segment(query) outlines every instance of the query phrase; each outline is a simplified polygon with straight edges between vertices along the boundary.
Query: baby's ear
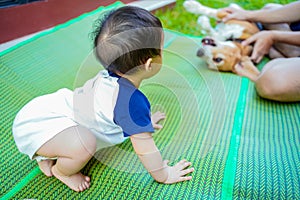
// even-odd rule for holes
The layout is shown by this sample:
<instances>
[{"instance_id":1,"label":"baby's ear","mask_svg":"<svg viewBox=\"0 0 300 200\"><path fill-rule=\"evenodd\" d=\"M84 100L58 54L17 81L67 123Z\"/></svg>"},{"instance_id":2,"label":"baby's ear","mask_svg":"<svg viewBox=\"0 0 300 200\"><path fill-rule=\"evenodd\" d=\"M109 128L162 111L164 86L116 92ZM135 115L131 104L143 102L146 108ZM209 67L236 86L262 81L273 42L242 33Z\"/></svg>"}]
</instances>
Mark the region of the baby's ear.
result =
<instances>
[{"instance_id":1,"label":"baby's ear","mask_svg":"<svg viewBox=\"0 0 300 200\"><path fill-rule=\"evenodd\" d=\"M145 66L145 70L150 71L151 69L152 58L151 58L147 59L147 60L144 65Z\"/></svg>"}]
</instances>

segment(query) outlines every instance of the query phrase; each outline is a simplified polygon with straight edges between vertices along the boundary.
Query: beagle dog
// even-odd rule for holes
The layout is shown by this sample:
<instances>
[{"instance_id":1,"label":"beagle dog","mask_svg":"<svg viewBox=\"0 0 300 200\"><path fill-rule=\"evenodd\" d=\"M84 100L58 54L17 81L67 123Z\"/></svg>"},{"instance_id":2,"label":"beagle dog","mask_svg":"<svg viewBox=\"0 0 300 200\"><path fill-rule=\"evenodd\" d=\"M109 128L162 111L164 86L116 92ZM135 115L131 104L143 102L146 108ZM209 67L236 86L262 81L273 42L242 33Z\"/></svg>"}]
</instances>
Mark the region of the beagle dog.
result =
<instances>
[{"instance_id":1,"label":"beagle dog","mask_svg":"<svg viewBox=\"0 0 300 200\"><path fill-rule=\"evenodd\" d=\"M259 31L259 29L255 23L250 22L246 21L234 20L229 20L226 22L217 24L215 28L212 28L208 17L214 18L220 20L225 17L228 13L220 10L207 7L203 5L197 1L193 0L188 0L183 3L186 10L192 13L201 15L198 19L198 23L201 27L202 32L209 36L202 38L202 48L198 49L197 56L203 58L206 62L208 64L208 68L220 71L225 71L230 72L237 73L235 69L238 65L243 67L250 72L257 73L256 69L253 69L253 64L249 57L252 51L252 46L242 46L240 42L248 38ZM231 4L230 6L239 7L239 6L235 4Z\"/></svg>"}]
</instances>

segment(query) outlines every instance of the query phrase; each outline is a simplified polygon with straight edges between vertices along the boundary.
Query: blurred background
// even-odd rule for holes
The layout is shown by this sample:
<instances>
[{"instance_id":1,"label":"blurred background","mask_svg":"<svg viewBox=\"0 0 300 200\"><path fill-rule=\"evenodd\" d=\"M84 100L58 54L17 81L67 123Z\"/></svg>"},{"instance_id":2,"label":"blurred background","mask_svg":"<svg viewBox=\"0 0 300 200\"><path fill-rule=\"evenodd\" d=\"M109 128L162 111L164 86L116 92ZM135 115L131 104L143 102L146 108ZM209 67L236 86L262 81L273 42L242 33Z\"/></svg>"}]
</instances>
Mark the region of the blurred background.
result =
<instances>
[{"instance_id":1,"label":"blurred background","mask_svg":"<svg viewBox=\"0 0 300 200\"><path fill-rule=\"evenodd\" d=\"M115 2L115 0L31 0L0 0L0 51L16 44L31 37L37 33L51 28L70 20L83 14L94 10L101 6L106 6ZM153 12L157 16L160 18L163 23L164 28L170 29L190 35L197 36L201 36L201 32L197 24L197 15L189 13L183 8L183 3L185 0L131 0L122 0L121 2L125 4L129 4L142 7ZM215 8L220 8L228 6L231 3L236 3L246 9L258 9L262 7L267 3L278 3L285 4L293 1L290 0L273 0L275 1L257 0L237 1L231 0L197 0L207 6ZM212 24L216 23L213 19Z\"/></svg>"}]
</instances>

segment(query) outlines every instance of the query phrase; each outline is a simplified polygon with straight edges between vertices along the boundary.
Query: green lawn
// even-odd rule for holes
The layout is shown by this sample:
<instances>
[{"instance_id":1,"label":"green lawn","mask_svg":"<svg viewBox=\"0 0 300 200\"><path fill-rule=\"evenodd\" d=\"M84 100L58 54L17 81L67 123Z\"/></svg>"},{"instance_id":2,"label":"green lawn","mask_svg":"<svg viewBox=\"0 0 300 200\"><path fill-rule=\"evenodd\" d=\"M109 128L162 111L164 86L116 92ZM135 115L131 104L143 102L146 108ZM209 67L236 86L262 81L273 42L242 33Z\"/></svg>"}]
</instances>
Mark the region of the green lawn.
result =
<instances>
[{"instance_id":1,"label":"green lawn","mask_svg":"<svg viewBox=\"0 0 300 200\"><path fill-rule=\"evenodd\" d=\"M183 2L186 0L177 0L176 5L174 8L163 11L157 11L156 14L161 20L163 24L164 28L170 29L190 35L199 36L202 34L197 24L197 20L198 16L194 14L188 13L183 6ZM200 2L204 5L215 8L220 8L228 6L231 3L236 3L242 7L246 9L259 9L263 7L267 3L278 3L285 4L294 1L288 0L276 0L272 1L258 0L237 1L219 0L205 0ZM211 22L214 23L214 21Z\"/></svg>"}]
</instances>

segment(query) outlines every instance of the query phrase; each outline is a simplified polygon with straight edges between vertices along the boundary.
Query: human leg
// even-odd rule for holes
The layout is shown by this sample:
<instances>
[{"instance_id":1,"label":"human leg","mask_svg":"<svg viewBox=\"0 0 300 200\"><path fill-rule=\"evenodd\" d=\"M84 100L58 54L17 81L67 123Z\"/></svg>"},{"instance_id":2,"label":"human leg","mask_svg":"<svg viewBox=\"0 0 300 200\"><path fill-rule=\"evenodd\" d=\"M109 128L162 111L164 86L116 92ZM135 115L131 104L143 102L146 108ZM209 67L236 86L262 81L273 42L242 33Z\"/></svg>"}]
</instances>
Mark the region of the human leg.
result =
<instances>
[{"instance_id":1,"label":"human leg","mask_svg":"<svg viewBox=\"0 0 300 200\"><path fill-rule=\"evenodd\" d=\"M286 44L286 43L275 42L272 47L274 48L272 49L270 49L269 56L271 59L284 57L288 58L295 57L299 57L300 55L300 47L295 45ZM288 24L264 24L264 27L268 30L273 30L288 31L290 32L291 30Z\"/></svg>"},{"instance_id":2,"label":"human leg","mask_svg":"<svg viewBox=\"0 0 300 200\"><path fill-rule=\"evenodd\" d=\"M93 155L96 149L96 139L94 135L87 129L83 127L79 126L75 126L67 129L58 134L39 149L36 154L41 156L50 157L57 157L56 163L52 166L51 170L54 176L67 185L67 186L76 191L82 191L90 187L90 178L81 174L80 171L83 168Z\"/></svg>"},{"instance_id":3,"label":"human leg","mask_svg":"<svg viewBox=\"0 0 300 200\"><path fill-rule=\"evenodd\" d=\"M295 57L299 57L300 55L300 47L298 46L282 43L280 43L276 42L273 46L269 53L269 56L271 59L284 57L288 58ZM291 31L292 31L289 24L285 23L280 23L282 24L263 24L264 29L269 30ZM271 9L275 9L283 6L280 4L268 3L270 4L266 4L262 9L266 10Z\"/></svg>"},{"instance_id":4,"label":"human leg","mask_svg":"<svg viewBox=\"0 0 300 200\"><path fill-rule=\"evenodd\" d=\"M54 165L55 161L50 159L45 159L47 160L38 161L38 163L39 167L44 174L49 177L53 176L53 174L51 170L52 166Z\"/></svg>"},{"instance_id":5,"label":"human leg","mask_svg":"<svg viewBox=\"0 0 300 200\"><path fill-rule=\"evenodd\" d=\"M272 46L269 51L268 55L270 59L280 58L284 58L287 56L284 55L275 48Z\"/></svg>"},{"instance_id":6,"label":"human leg","mask_svg":"<svg viewBox=\"0 0 300 200\"><path fill-rule=\"evenodd\" d=\"M284 102L289 102L300 101L300 58L279 58L273 60L266 64L258 78L255 83L256 89L259 95L264 98Z\"/></svg>"}]
</instances>

